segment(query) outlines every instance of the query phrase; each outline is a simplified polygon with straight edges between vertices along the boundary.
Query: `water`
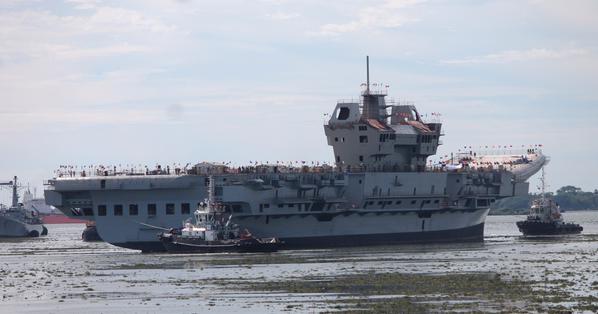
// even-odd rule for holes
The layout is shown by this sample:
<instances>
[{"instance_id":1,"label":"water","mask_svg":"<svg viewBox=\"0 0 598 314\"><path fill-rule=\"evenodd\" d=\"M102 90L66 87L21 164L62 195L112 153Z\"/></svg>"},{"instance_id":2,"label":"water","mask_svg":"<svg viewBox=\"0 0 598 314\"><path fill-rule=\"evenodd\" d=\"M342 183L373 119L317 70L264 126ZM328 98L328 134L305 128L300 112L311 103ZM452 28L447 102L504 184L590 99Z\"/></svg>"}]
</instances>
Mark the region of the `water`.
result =
<instances>
[{"instance_id":1,"label":"water","mask_svg":"<svg viewBox=\"0 0 598 314\"><path fill-rule=\"evenodd\" d=\"M278 312L285 310L300 312L316 312L330 308L325 301L339 297L332 294L294 294L285 292L267 293L240 288L236 283L292 280L317 276L339 276L372 272L391 272L425 274L470 273L493 272L508 278L549 282L563 281L561 289L581 298L593 300L598 296L598 212L565 212L565 219L582 224L584 228L582 235L533 239L522 237L514 224L524 216L491 216L487 219L484 243L473 244L418 245L295 251L283 251L272 254L221 254L199 255L143 254L138 252L115 247L105 243L85 243L80 240L83 224L48 225L49 235L41 238L0 240L0 288L2 293L0 312L62 313L67 312L150 312L171 311L228 313L242 310L251 313Z\"/></svg>"}]
</instances>

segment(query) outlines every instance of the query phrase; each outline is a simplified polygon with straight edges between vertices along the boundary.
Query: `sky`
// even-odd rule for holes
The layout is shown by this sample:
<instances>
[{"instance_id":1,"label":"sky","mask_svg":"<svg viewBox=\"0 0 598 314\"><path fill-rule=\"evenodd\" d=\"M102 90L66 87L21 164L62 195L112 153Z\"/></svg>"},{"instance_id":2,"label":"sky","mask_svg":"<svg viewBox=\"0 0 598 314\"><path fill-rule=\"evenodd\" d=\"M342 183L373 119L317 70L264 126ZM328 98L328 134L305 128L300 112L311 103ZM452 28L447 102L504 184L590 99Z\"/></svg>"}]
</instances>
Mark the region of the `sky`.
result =
<instances>
[{"instance_id":1,"label":"sky","mask_svg":"<svg viewBox=\"0 0 598 314\"><path fill-rule=\"evenodd\" d=\"M435 0L321 1L309 0L203 1L185 0L105 1L99 0L35 1L0 1L0 166L0 181L8 181L15 175L42 195L43 184L60 165L150 165L209 161L241 163L252 161L333 161L333 155L323 133L324 114L332 112L338 99L359 98L360 86L365 80L365 56L369 54L371 82L389 85L389 97L415 103L421 113L441 113L445 136L438 155L449 154L465 147L541 145L552 160L546 169L551 191L568 184L592 191L597 188L598 123L598 0L545 1L539 0ZM3 190L0 202L8 203L9 193Z\"/></svg>"}]
</instances>

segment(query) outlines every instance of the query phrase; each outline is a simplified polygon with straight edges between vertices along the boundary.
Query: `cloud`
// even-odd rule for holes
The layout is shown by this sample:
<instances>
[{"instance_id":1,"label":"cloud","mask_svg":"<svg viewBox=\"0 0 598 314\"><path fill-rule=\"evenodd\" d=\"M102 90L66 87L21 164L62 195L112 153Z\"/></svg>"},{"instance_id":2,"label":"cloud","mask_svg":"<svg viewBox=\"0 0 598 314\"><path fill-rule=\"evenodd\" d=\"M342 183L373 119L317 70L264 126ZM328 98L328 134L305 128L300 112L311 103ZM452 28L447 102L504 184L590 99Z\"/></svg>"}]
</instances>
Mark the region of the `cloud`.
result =
<instances>
[{"instance_id":1,"label":"cloud","mask_svg":"<svg viewBox=\"0 0 598 314\"><path fill-rule=\"evenodd\" d=\"M590 52L585 49L572 49L554 50L542 48L534 48L527 50L507 50L497 53L480 56L461 59L445 60L441 63L450 64L499 64L530 61L553 59L560 59L586 55Z\"/></svg>"},{"instance_id":2,"label":"cloud","mask_svg":"<svg viewBox=\"0 0 598 314\"><path fill-rule=\"evenodd\" d=\"M177 28L158 19L134 10L112 7L100 6L94 1L83 1L77 0L70 3L77 9L86 9L76 11L71 15L65 15L45 10L0 11L0 62L23 61L29 58L88 58L137 53L149 51L149 46L155 45L155 34L163 34L172 32ZM132 44L128 40L118 39L124 36L131 36Z\"/></svg>"},{"instance_id":3,"label":"cloud","mask_svg":"<svg viewBox=\"0 0 598 314\"><path fill-rule=\"evenodd\" d=\"M346 23L338 24L333 23L322 25L319 31L314 34L325 36L335 36L340 34L366 30L381 29L388 29L400 27L405 24L418 21L419 19L412 17L400 12L403 9L423 2L423 0L387 0L384 4L376 6L370 6L360 10L357 19Z\"/></svg>"},{"instance_id":4,"label":"cloud","mask_svg":"<svg viewBox=\"0 0 598 314\"><path fill-rule=\"evenodd\" d=\"M275 13L266 15L267 17L273 20L288 20L296 18L300 16L300 14L296 13L291 13L277 12Z\"/></svg>"},{"instance_id":5,"label":"cloud","mask_svg":"<svg viewBox=\"0 0 598 314\"><path fill-rule=\"evenodd\" d=\"M570 28L572 27L581 32L594 32L598 30L598 19L596 19L596 13L598 10L598 2L594 0L579 0L563 1L541 0L534 0L530 2L533 5L536 12L543 14L552 21L557 22L562 28Z\"/></svg>"},{"instance_id":6,"label":"cloud","mask_svg":"<svg viewBox=\"0 0 598 314\"><path fill-rule=\"evenodd\" d=\"M87 10L96 8L102 2L99 0L68 0L65 2L73 4L75 9L82 10Z\"/></svg>"},{"instance_id":7,"label":"cloud","mask_svg":"<svg viewBox=\"0 0 598 314\"><path fill-rule=\"evenodd\" d=\"M54 58L75 60L76 59L105 57L150 51L150 48L139 45L132 45L127 43L123 43L91 48L83 48L70 45L61 44L39 43L29 43L18 45L0 45L0 57L20 54L21 57L26 56L30 58L45 58L50 57Z\"/></svg>"},{"instance_id":8,"label":"cloud","mask_svg":"<svg viewBox=\"0 0 598 314\"><path fill-rule=\"evenodd\" d=\"M61 37L73 35L104 33L127 33L140 31L145 32L169 32L175 29L174 26L166 24L159 19L147 16L138 11L114 7L97 7L93 6L91 14L79 15L61 15L55 14L49 11L35 10L17 11L8 11L4 13L0 13L0 24L3 28L0 32L0 34L5 36L11 34L24 35L18 32L40 32L44 34L60 32Z\"/></svg>"}]
</instances>

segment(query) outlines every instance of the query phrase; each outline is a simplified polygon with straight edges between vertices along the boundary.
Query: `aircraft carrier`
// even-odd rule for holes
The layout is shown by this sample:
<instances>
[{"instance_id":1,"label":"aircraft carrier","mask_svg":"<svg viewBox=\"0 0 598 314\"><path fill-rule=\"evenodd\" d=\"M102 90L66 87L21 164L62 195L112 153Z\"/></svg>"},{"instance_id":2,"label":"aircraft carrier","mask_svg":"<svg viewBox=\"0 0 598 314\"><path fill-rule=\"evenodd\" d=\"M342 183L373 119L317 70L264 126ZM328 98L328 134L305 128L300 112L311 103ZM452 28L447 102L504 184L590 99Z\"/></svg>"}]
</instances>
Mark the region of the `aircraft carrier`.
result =
<instances>
[{"instance_id":1,"label":"aircraft carrier","mask_svg":"<svg viewBox=\"0 0 598 314\"><path fill-rule=\"evenodd\" d=\"M441 164L431 165L427 158L436 154L442 134L442 124L437 121L425 121L414 106L388 101L386 90L375 90L370 87L368 61L367 78L358 101L339 101L324 128L328 143L334 149L334 165L274 164L255 164L234 168L219 164L200 164L188 169L121 170L115 168L61 169L53 179L48 180L45 195L47 203L58 208L68 216L96 221L97 230L104 241L118 246L145 251L160 251L164 249L157 236L159 230L179 227L208 195L208 187L212 188L213 202L232 215L233 222L250 230L256 237L277 237L284 241L287 247L304 248L430 242L483 241L484 223L491 204L500 198L528 194L529 184L525 181L540 169L547 159L538 148L515 154L480 155L472 152Z\"/></svg>"}]
</instances>

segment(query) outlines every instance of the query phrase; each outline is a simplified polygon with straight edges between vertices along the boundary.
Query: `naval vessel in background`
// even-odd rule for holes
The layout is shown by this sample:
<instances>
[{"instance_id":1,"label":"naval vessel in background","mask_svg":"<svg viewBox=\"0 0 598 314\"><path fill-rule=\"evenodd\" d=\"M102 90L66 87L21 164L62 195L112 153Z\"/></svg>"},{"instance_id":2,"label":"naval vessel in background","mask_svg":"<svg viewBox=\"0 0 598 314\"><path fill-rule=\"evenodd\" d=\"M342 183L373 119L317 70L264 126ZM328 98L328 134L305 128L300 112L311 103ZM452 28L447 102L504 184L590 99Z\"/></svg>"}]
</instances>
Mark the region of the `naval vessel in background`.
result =
<instances>
[{"instance_id":1,"label":"naval vessel in background","mask_svg":"<svg viewBox=\"0 0 598 314\"><path fill-rule=\"evenodd\" d=\"M12 203L10 207L6 207L0 204L0 237L38 237L41 235L47 235L48 230L43 224L39 216L39 212L35 209L29 210L24 207L22 203L19 203L17 177L15 176L11 182L0 183L0 186L10 186L12 193Z\"/></svg>"},{"instance_id":2,"label":"naval vessel in background","mask_svg":"<svg viewBox=\"0 0 598 314\"><path fill-rule=\"evenodd\" d=\"M543 166L547 159L538 148L519 154L481 155L471 152L459 160L459 164L429 165L428 158L436 153L442 134L442 124L437 121L424 121L415 106L387 101L387 90L371 90L367 63L367 79L359 100L338 102L324 129L328 144L334 149L334 166L320 165L254 164L244 167L233 168L220 164L199 164L191 168L158 168L154 170L119 169L105 167L81 168L63 167L52 180L48 180L45 192L46 201L71 217L94 220L99 234L105 241L118 246L145 251L160 251L164 249L156 235L159 230L179 226L207 196L207 187L211 186L213 195L209 201L232 215L231 222L250 230L258 238L280 238L286 246L299 248L429 242L483 241L484 224L490 205L500 198L528 194L529 184L525 181Z\"/></svg>"}]
</instances>

